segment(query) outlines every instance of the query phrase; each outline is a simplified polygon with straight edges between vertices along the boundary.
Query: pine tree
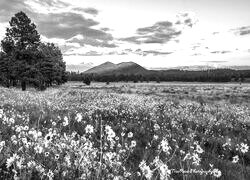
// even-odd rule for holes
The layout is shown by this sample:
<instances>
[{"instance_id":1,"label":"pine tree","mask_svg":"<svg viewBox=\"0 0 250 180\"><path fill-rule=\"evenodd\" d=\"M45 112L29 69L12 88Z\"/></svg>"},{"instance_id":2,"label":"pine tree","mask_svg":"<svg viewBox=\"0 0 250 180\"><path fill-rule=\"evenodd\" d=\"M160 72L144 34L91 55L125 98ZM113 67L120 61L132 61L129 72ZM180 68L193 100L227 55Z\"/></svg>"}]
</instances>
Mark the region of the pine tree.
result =
<instances>
[{"instance_id":1,"label":"pine tree","mask_svg":"<svg viewBox=\"0 0 250 180\"><path fill-rule=\"evenodd\" d=\"M40 58L41 60L39 64L39 68L41 73L43 77L43 80L46 86L52 86L53 83L55 83L59 85L66 82L66 66L64 61L63 60L62 54L59 48L52 43L46 43L48 44L41 43L40 48L39 46L40 56L41 54Z\"/></svg>"},{"instance_id":2,"label":"pine tree","mask_svg":"<svg viewBox=\"0 0 250 180\"><path fill-rule=\"evenodd\" d=\"M42 43L40 40L40 36L36 29L35 24L31 22L31 21L25 13L19 11L15 16L11 18L10 23L9 21L10 26L7 30L5 38L1 41L1 45L3 52L0 53L0 81L7 86L21 84L22 90L26 90L27 83L43 91L47 87L51 86L55 83L59 85L67 81L66 66L60 49L52 43Z\"/></svg>"},{"instance_id":3,"label":"pine tree","mask_svg":"<svg viewBox=\"0 0 250 180\"><path fill-rule=\"evenodd\" d=\"M36 27L24 12L19 12L12 17L9 23L10 27L7 30L5 38L1 41L1 45L4 52L7 55L11 69L13 81L19 80L21 82L22 90L26 90L26 86L27 82L31 81L35 78L33 74L37 71L34 66L36 63L36 57L38 52L37 49L40 43L40 36L36 29Z\"/></svg>"}]
</instances>

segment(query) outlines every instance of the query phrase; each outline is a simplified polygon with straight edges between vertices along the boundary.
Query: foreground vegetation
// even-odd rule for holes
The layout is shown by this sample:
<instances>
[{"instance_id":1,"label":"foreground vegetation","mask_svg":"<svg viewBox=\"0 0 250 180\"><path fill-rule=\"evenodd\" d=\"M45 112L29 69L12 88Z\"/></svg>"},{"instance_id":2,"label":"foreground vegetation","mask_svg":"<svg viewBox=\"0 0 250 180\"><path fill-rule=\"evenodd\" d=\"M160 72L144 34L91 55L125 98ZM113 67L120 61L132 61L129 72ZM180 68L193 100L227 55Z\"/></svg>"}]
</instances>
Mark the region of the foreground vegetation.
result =
<instances>
[{"instance_id":1,"label":"foreground vegetation","mask_svg":"<svg viewBox=\"0 0 250 180\"><path fill-rule=\"evenodd\" d=\"M71 84L58 88L52 88L40 93L31 89L26 92L15 89L0 88L0 179L132 179L172 179L176 180L199 179L227 179L245 180L250 179L250 110L242 101L231 102L221 98L217 101L209 101L209 99L191 98L200 94L187 86L169 86L179 95L187 90L191 95L183 93L187 96L170 96L168 84L164 86L156 85L145 85L133 87L135 85L105 85L85 86L77 84ZM221 86L215 86L210 89L219 91ZM209 97L204 90L201 97ZM206 89L205 85L193 86ZM247 85L241 91L248 89ZM234 87L229 86L233 91Z\"/></svg>"}]
</instances>

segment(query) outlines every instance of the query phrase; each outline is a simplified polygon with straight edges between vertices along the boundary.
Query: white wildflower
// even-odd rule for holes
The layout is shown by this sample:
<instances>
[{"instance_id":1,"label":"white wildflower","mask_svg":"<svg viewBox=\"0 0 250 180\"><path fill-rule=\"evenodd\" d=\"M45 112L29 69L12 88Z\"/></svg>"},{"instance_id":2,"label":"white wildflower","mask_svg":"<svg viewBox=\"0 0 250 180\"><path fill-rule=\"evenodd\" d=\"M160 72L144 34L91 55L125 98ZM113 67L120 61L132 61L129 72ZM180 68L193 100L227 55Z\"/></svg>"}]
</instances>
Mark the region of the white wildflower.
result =
<instances>
[{"instance_id":1,"label":"white wildflower","mask_svg":"<svg viewBox=\"0 0 250 180\"><path fill-rule=\"evenodd\" d=\"M94 131L94 129L92 125L87 125L85 128L86 133L88 134L92 134Z\"/></svg>"},{"instance_id":2,"label":"white wildflower","mask_svg":"<svg viewBox=\"0 0 250 180\"><path fill-rule=\"evenodd\" d=\"M237 155L233 157L232 163L237 163L239 160L239 156Z\"/></svg>"},{"instance_id":3,"label":"white wildflower","mask_svg":"<svg viewBox=\"0 0 250 180\"><path fill-rule=\"evenodd\" d=\"M221 177L221 173L222 174L220 170L218 169L214 169L213 171L213 175L217 178Z\"/></svg>"},{"instance_id":4,"label":"white wildflower","mask_svg":"<svg viewBox=\"0 0 250 180\"><path fill-rule=\"evenodd\" d=\"M131 132L128 133L128 138L132 138L133 137L133 133Z\"/></svg>"}]
</instances>

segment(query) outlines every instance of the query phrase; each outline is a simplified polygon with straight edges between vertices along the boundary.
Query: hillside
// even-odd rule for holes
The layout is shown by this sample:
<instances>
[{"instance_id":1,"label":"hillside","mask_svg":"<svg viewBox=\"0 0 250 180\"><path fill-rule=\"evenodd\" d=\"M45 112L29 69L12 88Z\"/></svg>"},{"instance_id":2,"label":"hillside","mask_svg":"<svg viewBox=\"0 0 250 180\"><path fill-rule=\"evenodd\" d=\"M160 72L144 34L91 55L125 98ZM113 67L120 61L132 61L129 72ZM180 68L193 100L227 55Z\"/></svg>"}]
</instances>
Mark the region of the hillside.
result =
<instances>
[{"instance_id":1,"label":"hillside","mask_svg":"<svg viewBox=\"0 0 250 180\"><path fill-rule=\"evenodd\" d=\"M124 62L117 64L115 64L110 62L106 62L102 64L94 67L84 72L84 74L96 74L100 75L101 74L105 75L116 74L124 74L128 75L135 74L144 74L149 72L148 70L137 64L133 62Z\"/></svg>"},{"instance_id":2,"label":"hillside","mask_svg":"<svg viewBox=\"0 0 250 180\"><path fill-rule=\"evenodd\" d=\"M100 74L108 72L113 70L117 68L116 67L117 65L111 62L106 62L102 64L94 67L84 72L86 74Z\"/></svg>"}]
</instances>

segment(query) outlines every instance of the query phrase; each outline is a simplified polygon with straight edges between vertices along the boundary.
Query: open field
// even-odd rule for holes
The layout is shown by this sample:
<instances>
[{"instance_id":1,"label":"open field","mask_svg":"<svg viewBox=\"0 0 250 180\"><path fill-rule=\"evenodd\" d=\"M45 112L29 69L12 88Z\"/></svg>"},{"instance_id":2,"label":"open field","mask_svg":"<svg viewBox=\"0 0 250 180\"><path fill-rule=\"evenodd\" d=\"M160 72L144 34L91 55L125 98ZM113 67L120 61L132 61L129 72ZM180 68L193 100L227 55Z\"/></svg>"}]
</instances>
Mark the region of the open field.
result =
<instances>
[{"instance_id":1,"label":"open field","mask_svg":"<svg viewBox=\"0 0 250 180\"><path fill-rule=\"evenodd\" d=\"M92 83L89 87L81 83L72 82L59 87L54 87L41 92L30 89L26 92L16 89L0 88L0 179L49 179L141 179L208 180L213 179L234 180L250 180L250 153L249 149L250 141L250 84L211 84L189 83L111 83L107 85L103 83Z\"/></svg>"},{"instance_id":2,"label":"open field","mask_svg":"<svg viewBox=\"0 0 250 180\"><path fill-rule=\"evenodd\" d=\"M220 101L224 101L229 102L233 104L237 104L238 103L246 105L250 104L250 83L238 84L240 83L198 83L176 82L154 83L153 82L149 83L110 83L108 86L104 83L93 83L89 86L82 84L72 82L66 85L72 88L77 89L81 89L86 91L88 90L92 91L92 90L104 92L124 94L154 95L155 96L162 97L182 99L186 99L198 101L202 101L215 103Z\"/></svg>"}]
</instances>

